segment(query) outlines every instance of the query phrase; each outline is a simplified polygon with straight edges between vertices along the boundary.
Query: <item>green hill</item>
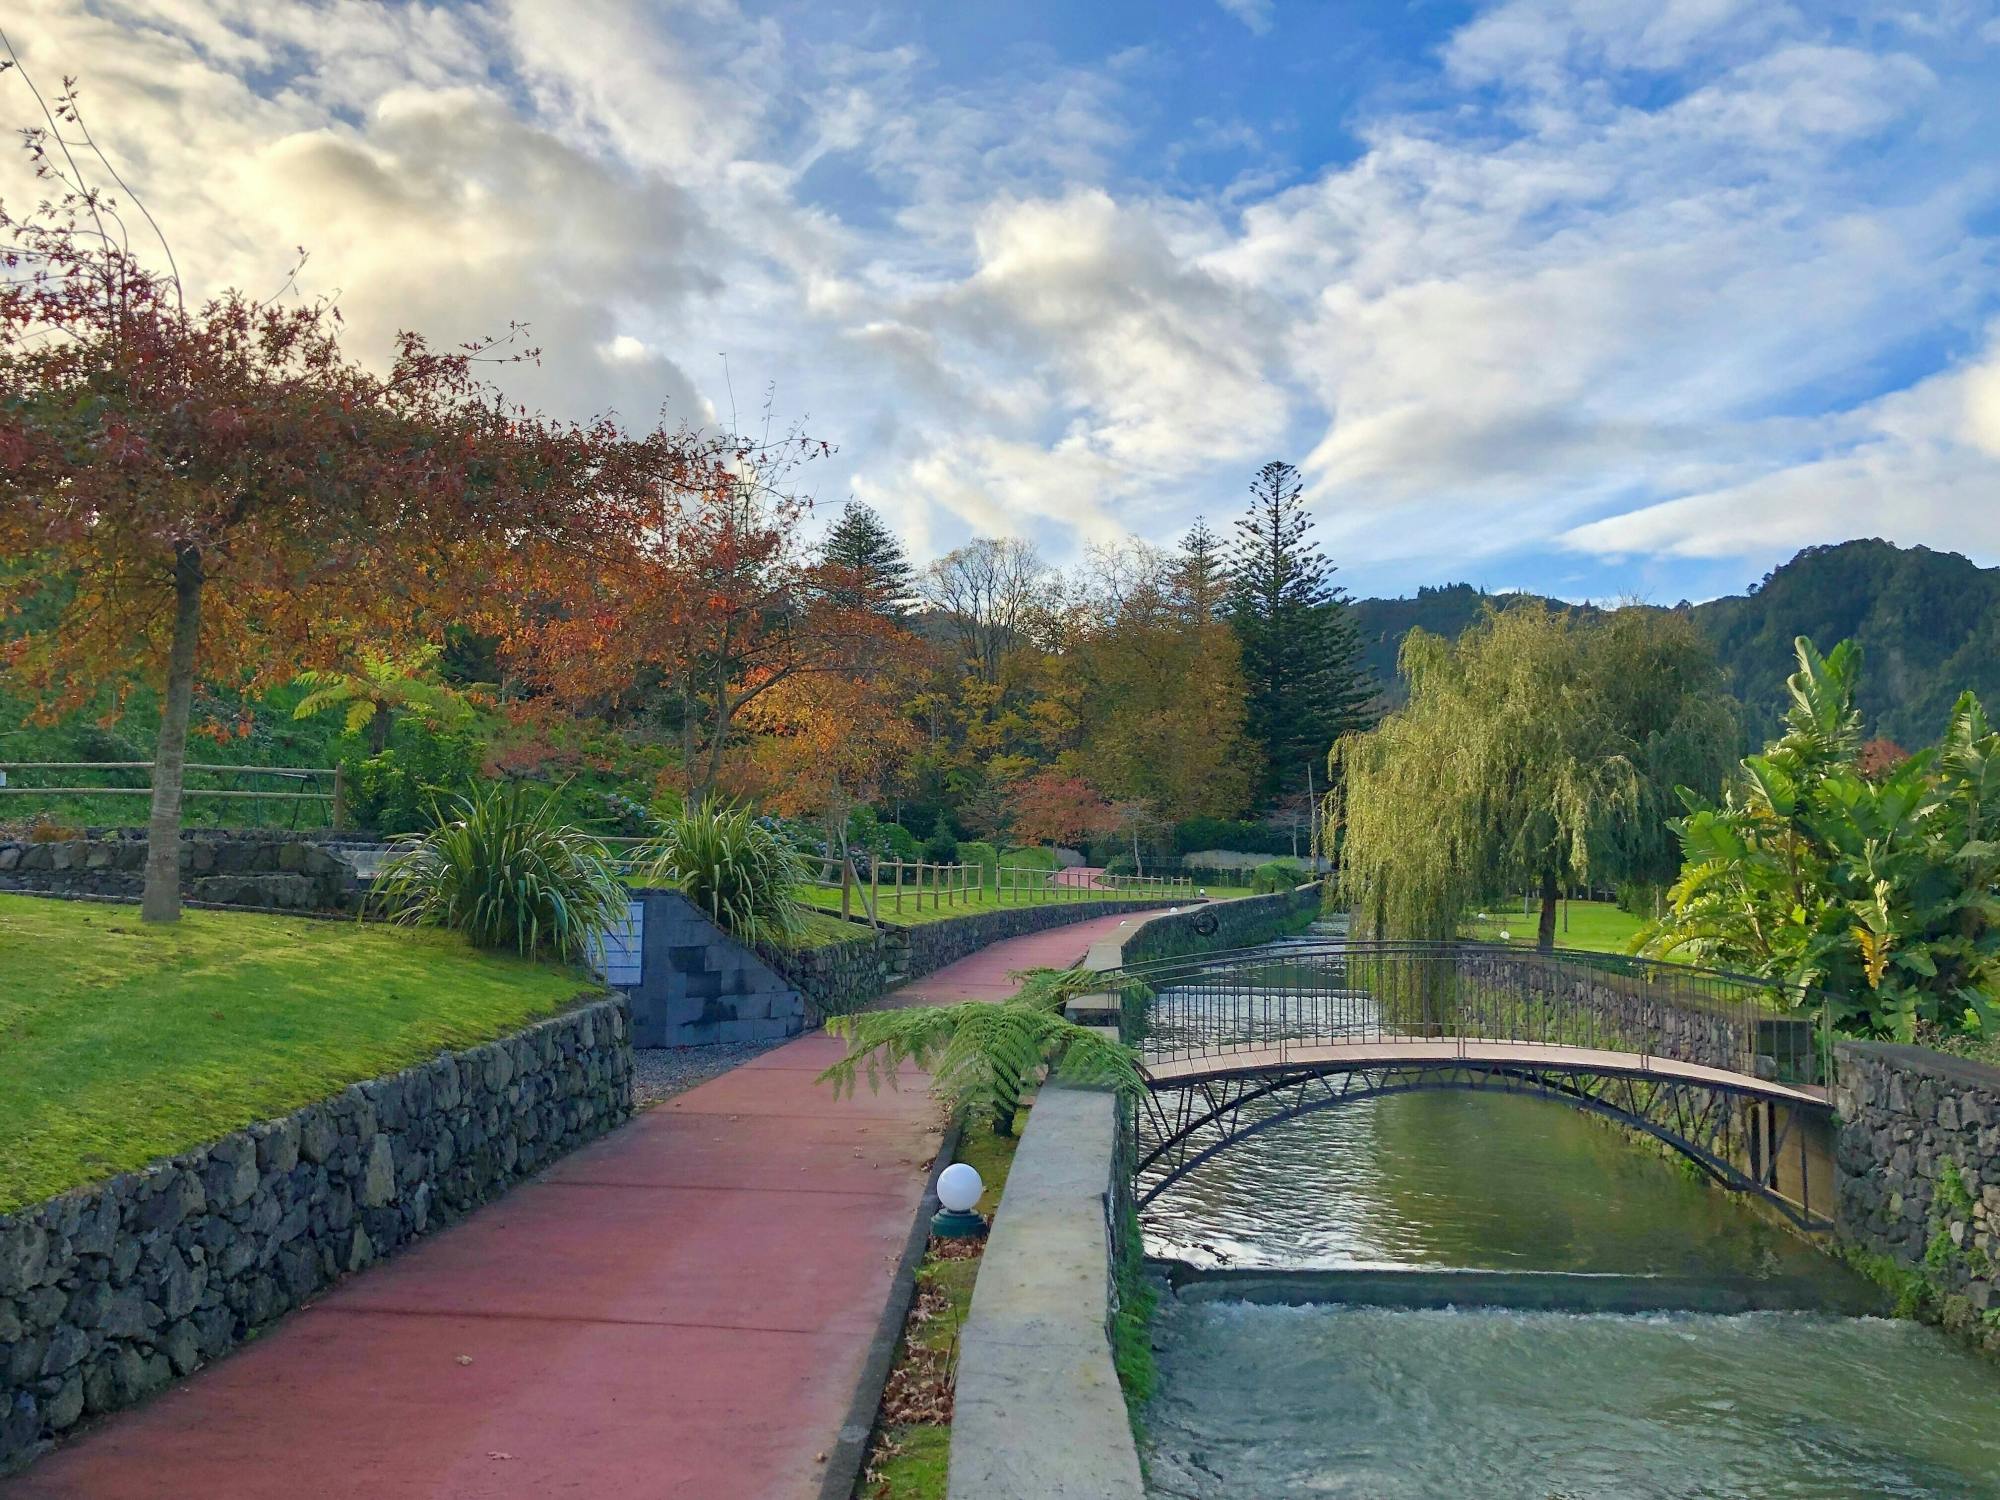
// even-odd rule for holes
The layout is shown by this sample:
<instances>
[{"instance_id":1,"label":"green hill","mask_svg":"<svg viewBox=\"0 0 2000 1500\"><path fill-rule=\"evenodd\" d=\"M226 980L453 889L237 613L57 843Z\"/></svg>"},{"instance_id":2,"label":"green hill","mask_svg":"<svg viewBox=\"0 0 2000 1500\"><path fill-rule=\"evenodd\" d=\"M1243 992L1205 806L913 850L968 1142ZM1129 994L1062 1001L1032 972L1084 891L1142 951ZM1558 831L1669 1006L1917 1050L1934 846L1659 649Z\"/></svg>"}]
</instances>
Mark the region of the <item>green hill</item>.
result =
<instances>
[{"instance_id":1,"label":"green hill","mask_svg":"<svg viewBox=\"0 0 2000 1500\"><path fill-rule=\"evenodd\" d=\"M1713 642L1732 689L1744 703L1745 744L1761 744L1775 732L1796 636L1807 635L1825 649L1844 637L1858 640L1866 654L1860 700L1868 731L1911 747L1934 741L1957 694L1969 686L1993 709L2000 712L2000 568L1982 568L1961 555L1867 539L1805 549L1744 595L1718 598L1693 607L1695 615ZM1468 584L1420 589L1414 598L1355 600L1352 607L1367 648L1367 658L1391 703L1403 696L1393 668L1403 636L1415 625L1455 638L1486 606L1534 596L1488 594Z\"/></svg>"}]
</instances>

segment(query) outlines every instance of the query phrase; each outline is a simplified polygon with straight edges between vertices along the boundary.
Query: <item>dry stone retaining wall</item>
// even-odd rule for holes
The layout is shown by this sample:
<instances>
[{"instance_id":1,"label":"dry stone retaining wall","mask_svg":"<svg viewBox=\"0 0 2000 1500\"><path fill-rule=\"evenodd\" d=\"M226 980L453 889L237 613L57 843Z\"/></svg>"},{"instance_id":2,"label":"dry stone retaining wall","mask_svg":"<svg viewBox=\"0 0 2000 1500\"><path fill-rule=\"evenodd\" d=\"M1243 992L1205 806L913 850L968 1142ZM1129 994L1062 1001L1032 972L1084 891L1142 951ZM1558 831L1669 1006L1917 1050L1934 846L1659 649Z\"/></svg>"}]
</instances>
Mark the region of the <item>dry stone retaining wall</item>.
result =
<instances>
[{"instance_id":1,"label":"dry stone retaining wall","mask_svg":"<svg viewBox=\"0 0 2000 1500\"><path fill-rule=\"evenodd\" d=\"M303 834L195 829L183 831L179 856L184 899L203 905L328 912L351 911L360 896L353 870L328 840ZM44 841L0 839L0 890L79 897L136 899L142 892L148 843L144 830L84 830L82 837Z\"/></svg>"},{"instance_id":2,"label":"dry stone retaining wall","mask_svg":"<svg viewBox=\"0 0 2000 1500\"><path fill-rule=\"evenodd\" d=\"M1929 1312L2000 1353L2000 1330L1985 1320L2000 1303L1994 1292L2000 1277L2000 1068L1909 1045L1850 1042L1839 1044L1835 1107L1841 1122L1836 1147L1839 1235L1869 1255L1885 1258L1927 1287L1933 1302Z\"/></svg>"},{"instance_id":3,"label":"dry stone retaining wall","mask_svg":"<svg viewBox=\"0 0 2000 1500\"><path fill-rule=\"evenodd\" d=\"M0 1218L0 1474L27 1460L80 1419L135 1403L218 1356L336 1280L463 1216L526 1176L626 1119L632 1104L632 1068L625 1000L620 997L589 1003L512 1035L361 1084L287 1116L236 1131L202 1148Z\"/></svg>"}]
</instances>

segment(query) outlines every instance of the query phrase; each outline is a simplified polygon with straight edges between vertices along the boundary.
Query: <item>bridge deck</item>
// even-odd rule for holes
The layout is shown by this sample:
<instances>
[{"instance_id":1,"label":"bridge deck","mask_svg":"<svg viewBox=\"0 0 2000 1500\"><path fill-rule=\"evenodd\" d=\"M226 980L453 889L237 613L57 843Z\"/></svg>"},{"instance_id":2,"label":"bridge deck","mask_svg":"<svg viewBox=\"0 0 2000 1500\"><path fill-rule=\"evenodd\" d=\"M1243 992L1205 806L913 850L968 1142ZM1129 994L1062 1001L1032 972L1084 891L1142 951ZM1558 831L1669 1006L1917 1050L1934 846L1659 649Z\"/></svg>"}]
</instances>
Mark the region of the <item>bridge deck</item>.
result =
<instances>
[{"instance_id":1,"label":"bridge deck","mask_svg":"<svg viewBox=\"0 0 2000 1500\"><path fill-rule=\"evenodd\" d=\"M1156 1086L1192 1082L1203 1078L1329 1065L1349 1069L1407 1064L1466 1063L1491 1067L1553 1068L1571 1072L1633 1075L1713 1085L1763 1097L1825 1108L1829 1099L1824 1087L1789 1085L1658 1055L1560 1045L1484 1039L1398 1040L1375 1038L1345 1042L1285 1042L1174 1059L1144 1060L1144 1072Z\"/></svg>"}]
</instances>

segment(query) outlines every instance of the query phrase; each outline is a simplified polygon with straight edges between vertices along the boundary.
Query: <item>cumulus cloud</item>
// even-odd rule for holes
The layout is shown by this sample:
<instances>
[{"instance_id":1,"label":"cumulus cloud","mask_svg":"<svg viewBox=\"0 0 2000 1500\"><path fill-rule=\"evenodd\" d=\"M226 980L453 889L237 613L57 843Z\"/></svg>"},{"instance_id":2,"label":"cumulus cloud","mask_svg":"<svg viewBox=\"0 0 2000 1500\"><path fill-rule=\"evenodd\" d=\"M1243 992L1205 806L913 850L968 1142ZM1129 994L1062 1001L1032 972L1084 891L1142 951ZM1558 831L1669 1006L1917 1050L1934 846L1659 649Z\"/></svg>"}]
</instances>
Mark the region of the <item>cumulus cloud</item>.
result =
<instances>
[{"instance_id":1,"label":"cumulus cloud","mask_svg":"<svg viewBox=\"0 0 2000 1500\"><path fill-rule=\"evenodd\" d=\"M568 416L614 408L630 421L761 422L763 405L841 446L819 489L877 504L924 555L979 533L1032 535L1057 556L1128 530L1167 541L1197 513L1233 510L1249 470L1273 455L1300 460L1326 534L1349 564L1400 561L1409 582L1537 545L1579 558L1752 556L1857 532L2000 552L1987 513L2000 446L2000 348L1982 332L2000 306L1993 226L2000 182L1977 145L2000 130L1992 22L1957 7L1905 26L1750 0L1501 0L1439 39L1420 67L1343 118L1355 149L1302 171L1264 149L1292 127L1284 114L1229 125L1246 165L1224 183L1186 174L1217 119L1162 120L1159 80L1194 63L1167 42L1095 58L1027 48L957 71L886 27L808 34L813 16L716 0L494 0L450 6L367 0L19 0L7 28L41 77L81 72L98 132L159 216L197 288L271 286L304 243L310 291L338 293L357 348L382 356L399 327L451 342L525 321L543 362L497 372L516 396ZM1274 25L1272 0L1218 0L1253 33ZM32 192L6 159L0 196Z\"/></svg>"}]
</instances>

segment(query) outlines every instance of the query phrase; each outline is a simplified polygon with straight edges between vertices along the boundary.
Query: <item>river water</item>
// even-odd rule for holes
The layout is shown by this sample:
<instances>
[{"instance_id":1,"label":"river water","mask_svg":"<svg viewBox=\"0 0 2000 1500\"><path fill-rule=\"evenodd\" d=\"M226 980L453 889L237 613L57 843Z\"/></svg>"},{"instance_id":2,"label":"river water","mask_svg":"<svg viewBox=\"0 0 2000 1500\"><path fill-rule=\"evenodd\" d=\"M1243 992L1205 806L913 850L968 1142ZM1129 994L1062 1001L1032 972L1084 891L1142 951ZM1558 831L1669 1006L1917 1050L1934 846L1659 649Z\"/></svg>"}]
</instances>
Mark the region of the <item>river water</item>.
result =
<instances>
[{"instance_id":1,"label":"river water","mask_svg":"<svg viewBox=\"0 0 2000 1500\"><path fill-rule=\"evenodd\" d=\"M1155 1496L1234 1500L1300 1495L1392 1500L1493 1496L1500 1500L1854 1500L1870 1497L2000 1497L2000 1371L1926 1327L1882 1318L1807 1312L1605 1314L1461 1306L1412 1311L1331 1301L1309 1306L1251 1306L1212 1286L1207 1297L1164 1295L1154 1335L1162 1386L1144 1415L1149 1488ZM1365 1100L1273 1128L1206 1164L1155 1202L1143 1217L1148 1252L1205 1267L1549 1273L1559 1288L1600 1277L1783 1281L1803 1304L1849 1305L1858 1289L1843 1269L1739 1202L1580 1112L1533 1096L1423 1093Z\"/></svg>"}]
</instances>

